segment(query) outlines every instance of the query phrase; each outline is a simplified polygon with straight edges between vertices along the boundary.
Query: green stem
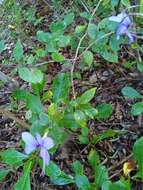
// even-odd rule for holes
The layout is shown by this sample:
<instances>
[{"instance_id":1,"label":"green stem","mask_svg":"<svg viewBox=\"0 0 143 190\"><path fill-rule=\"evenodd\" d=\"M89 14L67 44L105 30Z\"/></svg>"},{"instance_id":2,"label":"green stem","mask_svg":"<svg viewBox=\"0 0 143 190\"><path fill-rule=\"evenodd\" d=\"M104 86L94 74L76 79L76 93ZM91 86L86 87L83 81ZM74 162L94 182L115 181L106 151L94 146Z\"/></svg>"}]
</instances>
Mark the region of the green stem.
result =
<instances>
[{"instance_id":1,"label":"green stem","mask_svg":"<svg viewBox=\"0 0 143 190\"><path fill-rule=\"evenodd\" d=\"M118 3L117 7L116 8L116 15L118 15L121 2L121 0L119 0Z\"/></svg>"}]
</instances>

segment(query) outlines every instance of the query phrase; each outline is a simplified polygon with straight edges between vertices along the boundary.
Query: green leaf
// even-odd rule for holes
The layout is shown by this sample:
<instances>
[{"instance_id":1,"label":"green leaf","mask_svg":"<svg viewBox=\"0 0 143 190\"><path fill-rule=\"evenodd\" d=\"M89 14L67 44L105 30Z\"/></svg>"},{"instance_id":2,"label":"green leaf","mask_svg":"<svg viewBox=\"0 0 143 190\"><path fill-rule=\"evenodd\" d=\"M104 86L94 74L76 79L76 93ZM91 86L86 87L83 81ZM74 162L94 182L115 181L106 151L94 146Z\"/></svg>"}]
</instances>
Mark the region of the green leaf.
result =
<instances>
[{"instance_id":1,"label":"green leaf","mask_svg":"<svg viewBox=\"0 0 143 190\"><path fill-rule=\"evenodd\" d=\"M31 70L25 67L21 67L23 68L19 68L19 74L20 78L27 82L31 83L35 83L33 84L37 83L41 83L43 80L43 73L41 72L42 71L36 68L31 69Z\"/></svg>"},{"instance_id":2,"label":"green leaf","mask_svg":"<svg viewBox=\"0 0 143 190\"><path fill-rule=\"evenodd\" d=\"M102 52L101 53L101 54L105 60L106 60L113 63L118 63L118 56L117 52L110 52L106 50Z\"/></svg>"},{"instance_id":3,"label":"green leaf","mask_svg":"<svg viewBox=\"0 0 143 190\"><path fill-rule=\"evenodd\" d=\"M95 172L98 165L100 162L98 153L93 149L91 149L88 156L88 161L92 167Z\"/></svg>"},{"instance_id":4,"label":"green leaf","mask_svg":"<svg viewBox=\"0 0 143 190\"><path fill-rule=\"evenodd\" d=\"M26 99L26 104L28 108L29 109L34 113L41 114L39 113L43 112L43 106L41 102L39 97L31 94L29 94Z\"/></svg>"},{"instance_id":5,"label":"green leaf","mask_svg":"<svg viewBox=\"0 0 143 190\"><path fill-rule=\"evenodd\" d=\"M84 108L82 111L86 114L85 115L92 119L96 118L94 117L98 115L98 110L92 107L86 107L88 108Z\"/></svg>"},{"instance_id":6,"label":"green leaf","mask_svg":"<svg viewBox=\"0 0 143 190\"><path fill-rule=\"evenodd\" d=\"M60 47L65 47L69 45L71 40L71 36L69 35L63 36L65 35L61 35L59 38L58 45Z\"/></svg>"},{"instance_id":7,"label":"green leaf","mask_svg":"<svg viewBox=\"0 0 143 190\"><path fill-rule=\"evenodd\" d=\"M0 155L2 159L3 162L14 167L18 167L23 164L23 160L27 159L28 157L28 156L17 151L13 149L9 149L7 150L6 150L0 153Z\"/></svg>"},{"instance_id":8,"label":"green leaf","mask_svg":"<svg viewBox=\"0 0 143 190\"><path fill-rule=\"evenodd\" d=\"M83 93L79 98L78 96L78 100L77 98L79 104L86 104L90 102L93 98L95 94L96 90L96 87L92 88Z\"/></svg>"},{"instance_id":9,"label":"green leaf","mask_svg":"<svg viewBox=\"0 0 143 190\"><path fill-rule=\"evenodd\" d=\"M53 34L54 32L57 33L63 33L63 32L65 28L65 23L62 21L58 21L60 22L54 22L50 24L50 30Z\"/></svg>"},{"instance_id":10,"label":"green leaf","mask_svg":"<svg viewBox=\"0 0 143 190\"><path fill-rule=\"evenodd\" d=\"M131 188L129 187L121 181L117 181L117 182L110 184L110 185L109 188L110 186L109 190L131 190Z\"/></svg>"},{"instance_id":11,"label":"green leaf","mask_svg":"<svg viewBox=\"0 0 143 190\"><path fill-rule=\"evenodd\" d=\"M0 169L0 183L3 179L4 181L4 179L8 174L10 171L11 170L5 169Z\"/></svg>"},{"instance_id":12,"label":"green leaf","mask_svg":"<svg viewBox=\"0 0 143 190\"><path fill-rule=\"evenodd\" d=\"M139 138L134 144L133 149L133 153L134 157L138 164L139 169L139 173L140 173L142 180L143 178L143 150L142 152L143 148L143 137Z\"/></svg>"},{"instance_id":13,"label":"green leaf","mask_svg":"<svg viewBox=\"0 0 143 190\"><path fill-rule=\"evenodd\" d=\"M53 52L51 56L53 61L57 62L61 62L65 60L65 57L61 54L57 52Z\"/></svg>"},{"instance_id":14,"label":"green leaf","mask_svg":"<svg viewBox=\"0 0 143 190\"><path fill-rule=\"evenodd\" d=\"M97 189L101 188L101 187L105 182L106 181L110 180L108 178L108 173L106 168L104 167L106 166L98 165L96 168L96 170L94 176L95 181Z\"/></svg>"},{"instance_id":15,"label":"green leaf","mask_svg":"<svg viewBox=\"0 0 143 190\"><path fill-rule=\"evenodd\" d=\"M42 49L43 48L38 48L35 52L37 57L40 58L44 58L47 54L46 50Z\"/></svg>"},{"instance_id":16,"label":"green leaf","mask_svg":"<svg viewBox=\"0 0 143 190\"><path fill-rule=\"evenodd\" d=\"M62 171L61 170L54 162L50 161L50 162L46 168L46 170L45 174L50 177L51 180L54 184L59 185L64 185L72 183L74 183L73 177L69 175L68 175Z\"/></svg>"},{"instance_id":17,"label":"green leaf","mask_svg":"<svg viewBox=\"0 0 143 190\"><path fill-rule=\"evenodd\" d=\"M101 141L107 138L109 138L114 137L117 133L117 132L111 129L109 129L103 132L99 135L99 141Z\"/></svg>"},{"instance_id":18,"label":"green leaf","mask_svg":"<svg viewBox=\"0 0 143 190\"><path fill-rule=\"evenodd\" d=\"M31 190L30 179L30 173L32 166L32 161L29 161L29 162L25 164L23 175L21 176L15 185L13 190Z\"/></svg>"},{"instance_id":19,"label":"green leaf","mask_svg":"<svg viewBox=\"0 0 143 190\"><path fill-rule=\"evenodd\" d=\"M0 53L2 53L5 49L5 44L4 40L1 40L0 43Z\"/></svg>"},{"instance_id":20,"label":"green leaf","mask_svg":"<svg viewBox=\"0 0 143 190\"><path fill-rule=\"evenodd\" d=\"M121 0L122 4L127 7L131 6L130 5L130 1L128 0Z\"/></svg>"},{"instance_id":21,"label":"green leaf","mask_svg":"<svg viewBox=\"0 0 143 190\"><path fill-rule=\"evenodd\" d=\"M84 170L83 169L83 165L79 162L81 161L76 160L76 161L72 163L72 168L75 174L78 175L83 175Z\"/></svg>"},{"instance_id":22,"label":"green leaf","mask_svg":"<svg viewBox=\"0 0 143 190\"><path fill-rule=\"evenodd\" d=\"M89 141L88 137L81 134L81 135L78 136L78 138L80 142L80 143L85 145L89 144Z\"/></svg>"},{"instance_id":23,"label":"green leaf","mask_svg":"<svg viewBox=\"0 0 143 190\"><path fill-rule=\"evenodd\" d=\"M37 39L41 42L48 43L51 38L51 34L47 32L42 31L38 31L37 34Z\"/></svg>"},{"instance_id":24,"label":"green leaf","mask_svg":"<svg viewBox=\"0 0 143 190\"><path fill-rule=\"evenodd\" d=\"M93 54L91 51L85 51L83 54L83 59L86 65L87 64L88 66L92 66L91 65L93 61L93 57L94 59Z\"/></svg>"},{"instance_id":25,"label":"green leaf","mask_svg":"<svg viewBox=\"0 0 143 190\"><path fill-rule=\"evenodd\" d=\"M143 72L143 62L138 62L137 65L137 69L141 72Z\"/></svg>"},{"instance_id":26,"label":"green leaf","mask_svg":"<svg viewBox=\"0 0 143 190\"><path fill-rule=\"evenodd\" d=\"M86 118L85 114L81 111L80 110L76 110L74 113L74 117L76 121L81 127L85 127L86 125Z\"/></svg>"},{"instance_id":27,"label":"green leaf","mask_svg":"<svg viewBox=\"0 0 143 190\"><path fill-rule=\"evenodd\" d=\"M55 78L52 86L53 98L54 102L57 103L62 102L60 101L65 101L67 100L70 86L71 83L70 82L69 75L65 73L62 73L58 74Z\"/></svg>"},{"instance_id":28,"label":"green leaf","mask_svg":"<svg viewBox=\"0 0 143 190\"><path fill-rule=\"evenodd\" d=\"M85 12L81 12L80 15L81 17L87 19L88 21L91 17L91 14L87 12L83 11Z\"/></svg>"},{"instance_id":29,"label":"green leaf","mask_svg":"<svg viewBox=\"0 0 143 190\"><path fill-rule=\"evenodd\" d=\"M109 43L110 47L111 47L112 51L116 53L116 51L120 50L120 40L118 40L116 39L116 35L112 35L114 36L111 36Z\"/></svg>"},{"instance_id":30,"label":"green leaf","mask_svg":"<svg viewBox=\"0 0 143 190\"><path fill-rule=\"evenodd\" d=\"M86 25L78 25L77 27L76 25L75 32L77 34L79 34L85 31L86 27Z\"/></svg>"},{"instance_id":31,"label":"green leaf","mask_svg":"<svg viewBox=\"0 0 143 190\"><path fill-rule=\"evenodd\" d=\"M119 0L111 0L111 3L112 7L116 7L118 4Z\"/></svg>"},{"instance_id":32,"label":"green leaf","mask_svg":"<svg viewBox=\"0 0 143 190\"><path fill-rule=\"evenodd\" d=\"M94 24L89 24L88 27L87 31L89 36L91 39L95 39L97 35L98 30L96 25Z\"/></svg>"},{"instance_id":33,"label":"green leaf","mask_svg":"<svg viewBox=\"0 0 143 190\"><path fill-rule=\"evenodd\" d=\"M89 190L87 189L91 186L90 185L88 178L84 175L76 175L75 180L75 182L78 188L81 188L83 190L84 189L85 190Z\"/></svg>"},{"instance_id":34,"label":"green leaf","mask_svg":"<svg viewBox=\"0 0 143 190\"><path fill-rule=\"evenodd\" d=\"M139 93L133 88L131 87L127 86L122 89L122 93L124 96L132 99L137 98L143 98L143 96Z\"/></svg>"},{"instance_id":35,"label":"green leaf","mask_svg":"<svg viewBox=\"0 0 143 190\"><path fill-rule=\"evenodd\" d=\"M143 13L143 0L140 0L140 8L139 12L142 13Z\"/></svg>"},{"instance_id":36,"label":"green leaf","mask_svg":"<svg viewBox=\"0 0 143 190\"><path fill-rule=\"evenodd\" d=\"M64 16L64 22L65 26L67 26L71 24L72 24L72 23L74 20L74 13L72 12Z\"/></svg>"},{"instance_id":37,"label":"green leaf","mask_svg":"<svg viewBox=\"0 0 143 190\"><path fill-rule=\"evenodd\" d=\"M143 102L139 102L135 103L132 107L131 112L132 115L137 116L143 113Z\"/></svg>"},{"instance_id":38,"label":"green leaf","mask_svg":"<svg viewBox=\"0 0 143 190\"><path fill-rule=\"evenodd\" d=\"M13 55L16 61L20 61L23 57L24 56L23 53L23 47L20 40L18 40L13 51Z\"/></svg>"},{"instance_id":39,"label":"green leaf","mask_svg":"<svg viewBox=\"0 0 143 190\"><path fill-rule=\"evenodd\" d=\"M113 111L113 108L111 104L101 103L103 104L100 104L96 107L98 111L98 113L97 118L100 119L108 119L111 115Z\"/></svg>"}]
</instances>

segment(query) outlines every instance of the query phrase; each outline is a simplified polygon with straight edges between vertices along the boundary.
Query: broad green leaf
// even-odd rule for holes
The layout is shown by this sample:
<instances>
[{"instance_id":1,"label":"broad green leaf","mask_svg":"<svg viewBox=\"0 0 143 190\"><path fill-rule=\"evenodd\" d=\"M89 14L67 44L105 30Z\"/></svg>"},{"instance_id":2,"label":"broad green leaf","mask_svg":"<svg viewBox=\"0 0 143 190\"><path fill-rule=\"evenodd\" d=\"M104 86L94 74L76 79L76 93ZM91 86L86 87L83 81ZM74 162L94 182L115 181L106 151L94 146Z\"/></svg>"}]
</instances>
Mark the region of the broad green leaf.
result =
<instances>
[{"instance_id":1,"label":"broad green leaf","mask_svg":"<svg viewBox=\"0 0 143 190\"><path fill-rule=\"evenodd\" d=\"M71 40L71 36L69 35L63 36L65 35L61 35L59 38L58 45L60 47L65 47L69 45Z\"/></svg>"},{"instance_id":2,"label":"broad green leaf","mask_svg":"<svg viewBox=\"0 0 143 190\"><path fill-rule=\"evenodd\" d=\"M74 113L74 117L76 121L81 127L85 127L86 125L86 118L85 114L81 111L80 110L76 110Z\"/></svg>"},{"instance_id":3,"label":"broad green leaf","mask_svg":"<svg viewBox=\"0 0 143 190\"><path fill-rule=\"evenodd\" d=\"M99 141L101 141L107 138L109 138L114 137L117 133L117 132L111 129L109 129L103 132L99 135Z\"/></svg>"},{"instance_id":4,"label":"broad green leaf","mask_svg":"<svg viewBox=\"0 0 143 190\"><path fill-rule=\"evenodd\" d=\"M72 163L72 168L75 174L78 175L83 175L84 170L83 169L83 165L79 162L81 161L76 160L76 161Z\"/></svg>"},{"instance_id":5,"label":"broad green leaf","mask_svg":"<svg viewBox=\"0 0 143 190\"><path fill-rule=\"evenodd\" d=\"M22 100L20 101L26 101L26 100L29 95L30 94L26 91L21 89L16 89L15 91L14 89L13 96L13 97L17 99L18 101Z\"/></svg>"},{"instance_id":6,"label":"broad green leaf","mask_svg":"<svg viewBox=\"0 0 143 190\"><path fill-rule=\"evenodd\" d=\"M30 65L32 65L35 61L35 57L32 55L30 55L27 60L27 64Z\"/></svg>"},{"instance_id":7,"label":"broad green leaf","mask_svg":"<svg viewBox=\"0 0 143 190\"><path fill-rule=\"evenodd\" d=\"M98 115L98 110L92 107L88 107L82 110L85 114L87 116L92 119L94 119L94 117Z\"/></svg>"},{"instance_id":8,"label":"broad green leaf","mask_svg":"<svg viewBox=\"0 0 143 190\"><path fill-rule=\"evenodd\" d=\"M122 4L127 7L131 6L130 5L130 1L128 0L121 0Z\"/></svg>"},{"instance_id":9,"label":"broad green leaf","mask_svg":"<svg viewBox=\"0 0 143 190\"><path fill-rule=\"evenodd\" d=\"M118 40L116 39L116 35L112 35L114 36L111 36L109 43L110 46L113 52L118 52L116 51L120 50L120 40Z\"/></svg>"},{"instance_id":10,"label":"broad green leaf","mask_svg":"<svg viewBox=\"0 0 143 190\"><path fill-rule=\"evenodd\" d=\"M91 39L95 39L97 35L98 30L96 25L94 24L89 24L87 31L89 36Z\"/></svg>"},{"instance_id":11,"label":"broad green leaf","mask_svg":"<svg viewBox=\"0 0 143 190\"><path fill-rule=\"evenodd\" d=\"M110 190L131 190L131 188L126 185L121 181L117 181L117 182L110 184L109 189Z\"/></svg>"},{"instance_id":12,"label":"broad green leaf","mask_svg":"<svg viewBox=\"0 0 143 190\"><path fill-rule=\"evenodd\" d=\"M112 7L116 7L118 4L119 0L111 0L111 3Z\"/></svg>"},{"instance_id":13,"label":"broad green leaf","mask_svg":"<svg viewBox=\"0 0 143 190\"><path fill-rule=\"evenodd\" d=\"M69 114L65 114L63 120L61 121L63 126L64 126L73 130L78 129L80 127L78 123L76 121L73 114L71 113L67 113Z\"/></svg>"},{"instance_id":14,"label":"broad green leaf","mask_svg":"<svg viewBox=\"0 0 143 190\"><path fill-rule=\"evenodd\" d=\"M92 167L95 172L96 170L96 169L100 162L98 153L95 151L97 150L91 149L88 156L88 161Z\"/></svg>"},{"instance_id":15,"label":"broad green leaf","mask_svg":"<svg viewBox=\"0 0 143 190\"><path fill-rule=\"evenodd\" d=\"M65 60L65 57L61 54L57 52L53 52L51 56L53 61L57 62L61 62Z\"/></svg>"},{"instance_id":16,"label":"broad green leaf","mask_svg":"<svg viewBox=\"0 0 143 190\"><path fill-rule=\"evenodd\" d=\"M3 179L4 181L4 179L8 174L10 171L11 170L5 169L0 169L0 183Z\"/></svg>"},{"instance_id":17,"label":"broad green leaf","mask_svg":"<svg viewBox=\"0 0 143 190\"><path fill-rule=\"evenodd\" d=\"M19 68L19 74L20 78L27 82L31 83L35 83L33 84L37 83L41 83L43 79L43 73L41 72L42 71L36 68L31 69L31 70L25 67L21 67L23 68Z\"/></svg>"},{"instance_id":18,"label":"broad green leaf","mask_svg":"<svg viewBox=\"0 0 143 190\"><path fill-rule=\"evenodd\" d=\"M94 59L93 54L91 51L85 51L83 54L83 60L85 63L86 64L89 66L91 66L92 62L93 64L93 57Z\"/></svg>"},{"instance_id":19,"label":"broad green leaf","mask_svg":"<svg viewBox=\"0 0 143 190\"><path fill-rule=\"evenodd\" d=\"M111 104L101 103L103 104L100 104L96 107L98 111L98 113L97 118L100 119L108 119L111 115L113 111L113 108Z\"/></svg>"},{"instance_id":20,"label":"broad green leaf","mask_svg":"<svg viewBox=\"0 0 143 190\"><path fill-rule=\"evenodd\" d=\"M23 175L19 178L19 179L15 185L13 190L31 190L30 179L30 173L32 166L32 161L29 162L25 164Z\"/></svg>"},{"instance_id":21,"label":"broad green leaf","mask_svg":"<svg viewBox=\"0 0 143 190\"><path fill-rule=\"evenodd\" d=\"M16 61L19 61L23 58L24 54L23 55L24 51L23 53L23 47L20 40L18 40L13 51L13 55Z\"/></svg>"},{"instance_id":22,"label":"broad green leaf","mask_svg":"<svg viewBox=\"0 0 143 190\"><path fill-rule=\"evenodd\" d=\"M72 12L64 16L64 22L65 26L67 26L71 24L72 24L72 23L74 20L74 13Z\"/></svg>"},{"instance_id":23,"label":"broad green leaf","mask_svg":"<svg viewBox=\"0 0 143 190\"><path fill-rule=\"evenodd\" d=\"M40 48L38 48L35 52L37 57L40 58L44 58L47 54L47 53L44 49Z\"/></svg>"},{"instance_id":24,"label":"broad green leaf","mask_svg":"<svg viewBox=\"0 0 143 190\"><path fill-rule=\"evenodd\" d=\"M118 63L118 56L117 52L110 52L106 50L102 52L101 53L101 54L105 60L106 60L113 63Z\"/></svg>"},{"instance_id":25,"label":"broad green leaf","mask_svg":"<svg viewBox=\"0 0 143 190\"><path fill-rule=\"evenodd\" d=\"M69 184L74 183L73 177L68 175L63 172L59 175L61 176L51 177L50 178L52 182L53 183L57 185L65 185Z\"/></svg>"},{"instance_id":26,"label":"broad green leaf","mask_svg":"<svg viewBox=\"0 0 143 190\"><path fill-rule=\"evenodd\" d=\"M0 155L2 159L3 162L14 167L18 167L23 164L23 160L27 159L28 157L27 155L23 154L22 153L17 151L13 149L9 149L7 150L6 150L0 153Z\"/></svg>"},{"instance_id":27,"label":"broad green leaf","mask_svg":"<svg viewBox=\"0 0 143 190\"><path fill-rule=\"evenodd\" d=\"M87 19L88 21L91 17L91 14L88 14L90 13L83 11L85 12L81 12L80 15L81 17Z\"/></svg>"},{"instance_id":28,"label":"broad green leaf","mask_svg":"<svg viewBox=\"0 0 143 190\"><path fill-rule=\"evenodd\" d=\"M77 27L76 25L75 32L77 34L79 34L85 31L86 27L86 25L78 25Z\"/></svg>"},{"instance_id":29,"label":"broad green leaf","mask_svg":"<svg viewBox=\"0 0 143 190\"><path fill-rule=\"evenodd\" d=\"M80 142L80 144L84 144L85 145L89 144L89 138L88 137L81 134L81 135L78 136L78 138Z\"/></svg>"},{"instance_id":30,"label":"broad green leaf","mask_svg":"<svg viewBox=\"0 0 143 190\"><path fill-rule=\"evenodd\" d=\"M132 115L137 116L143 113L143 102L139 102L135 103L132 107L131 112Z\"/></svg>"},{"instance_id":31,"label":"broad green leaf","mask_svg":"<svg viewBox=\"0 0 143 190\"><path fill-rule=\"evenodd\" d=\"M5 44L4 40L1 40L0 43L0 53L2 53L5 49Z\"/></svg>"},{"instance_id":32,"label":"broad green leaf","mask_svg":"<svg viewBox=\"0 0 143 190\"><path fill-rule=\"evenodd\" d=\"M55 78L52 86L53 98L54 102L57 103L61 102L62 101L67 101L69 90L70 86L70 82L69 75L65 73L62 73L58 74Z\"/></svg>"},{"instance_id":33,"label":"broad green leaf","mask_svg":"<svg viewBox=\"0 0 143 190\"><path fill-rule=\"evenodd\" d=\"M83 144L89 144L89 137L88 139L89 128L87 127L82 127L81 131L81 135L78 136L78 138L82 145Z\"/></svg>"},{"instance_id":34,"label":"broad green leaf","mask_svg":"<svg viewBox=\"0 0 143 190\"><path fill-rule=\"evenodd\" d=\"M96 90L96 87L95 87L93 88L92 88L83 93L79 98L78 96L78 103L81 104L86 104L90 102L93 98L95 94Z\"/></svg>"},{"instance_id":35,"label":"broad green leaf","mask_svg":"<svg viewBox=\"0 0 143 190\"><path fill-rule=\"evenodd\" d=\"M140 0L140 13L143 13L143 0Z\"/></svg>"},{"instance_id":36,"label":"broad green leaf","mask_svg":"<svg viewBox=\"0 0 143 190\"><path fill-rule=\"evenodd\" d=\"M51 37L51 34L47 32L42 31L38 31L37 34L37 39L41 42L48 43Z\"/></svg>"},{"instance_id":37,"label":"broad green leaf","mask_svg":"<svg viewBox=\"0 0 143 190\"><path fill-rule=\"evenodd\" d=\"M91 186L90 185L88 178L84 175L76 175L75 180L75 182L78 188L82 190L89 190L87 189Z\"/></svg>"},{"instance_id":38,"label":"broad green leaf","mask_svg":"<svg viewBox=\"0 0 143 190\"><path fill-rule=\"evenodd\" d=\"M143 180L143 150L142 152L143 148L143 137L139 138L134 144L133 149L133 155L138 164L139 170L140 175Z\"/></svg>"},{"instance_id":39,"label":"broad green leaf","mask_svg":"<svg viewBox=\"0 0 143 190\"><path fill-rule=\"evenodd\" d=\"M106 166L98 165L96 168L94 176L94 178L97 189L101 188L102 186L105 182L106 181L108 181L109 180L108 175L107 169L104 167Z\"/></svg>"},{"instance_id":40,"label":"broad green leaf","mask_svg":"<svg viewBox=\"0 0 143 190\"><path fill-rule=\"evenodd\" d=\"M122 90L122 94L126 97L133 99L134 98L143 98L143 96L139 93L133 88L128 86L124 87Z\"/></svg>"},{"instance_id":41,"label":"broad green leaf","mask_svg":"<svg viewBox=\"0 0 143 190\"><path fill-rule=\"evenodd\" d=\"M65 23L63 21L59 21L57 22L52 22L50 25L50 31L54 33L54 32L57 33L63 33L65 28Z\"/></svg>"},{"instance_id":42,"label":"broad green leaf","mask_svg":"<svg viewBox=\"0 0 143 190\"><path fill-rule=\"evenodd\" d=\"M40 114L43 110L43 106L41 102L39 97L31 94L29 94L26 99L26 104L28 108L29 109L34 113Z\"/></svg>"},{"instance_id":43,"label":"broad green leaf","mask_svg":"<svg viewBox=\"0 0 143 190\"><path fill-rule=\"evenodd\" d=\"M139 61L137 64L137 69L141 72L143 72L143 62L140 63Z\"/></svg>"},{"instance_id":44,"label":"broad green leaf","mask_svg":"<svg viewBox=\"0 0 143 190\"><path fill-rule=\"evenodd\" d=\"M64 185L72 183L74 183L73 177L69 175L68 175L62 171L61 170L56 164L51 161L50 162L46 168L46 170L45 174L50 177L50 178L52 182L53 183L57 185Z\"/></svg>"}]
</instances>

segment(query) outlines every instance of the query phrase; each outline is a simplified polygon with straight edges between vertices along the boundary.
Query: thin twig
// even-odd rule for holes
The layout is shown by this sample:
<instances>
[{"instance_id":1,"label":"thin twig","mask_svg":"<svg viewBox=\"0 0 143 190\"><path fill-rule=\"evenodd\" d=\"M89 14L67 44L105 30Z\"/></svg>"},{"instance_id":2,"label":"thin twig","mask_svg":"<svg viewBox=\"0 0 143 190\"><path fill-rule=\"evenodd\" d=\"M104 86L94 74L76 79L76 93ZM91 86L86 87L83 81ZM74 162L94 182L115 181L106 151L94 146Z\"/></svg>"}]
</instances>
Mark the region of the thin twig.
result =
<instances>
[{"instance_id":1,"label":"thin twig","mask_svg":"<svg viewBox=\"0 0 143 190\"><path fill-rule=\"evenodd\" d=\"M104 35L100 38L94 41L90 44L89 45L79 56L78 58L81 58L79 57L83 56L84 52L85 52L91 48L94 44L103 39L111 35L112 34L114 33L112 32L110 32Z\"/></svg>"},{"instance_id":2,"label":"thin twig","mask_svg":"<svg viewBox=\"0 0 143 190\"><path fill-rule=\"evenodd\" d=\"M0 108L0 115L4 116L13 120L21 126L21 127L26 129L30 129L30 125L29 125L24 121L18 118L12 113L9 111L2 108Z\"/></svg>"},{"instance_id":3,"label":"thin twig","mask_svg":"<svg viewBox=\"0 0 143 190\"><path fill-rule=\"evenodd\" d=\"M86 36L87 35L87 31L88 27L92 20L94 15L95 15L96 12L100 5L103 0L100 0L97 5L93 11L91 16L86 30L84 34L81 38L79 42L76 50L75 57L74 57L71 69L71 79L72 89L73 97L75 100L76 96L74 85L73 76L75 65L77 60L80 47L82 42Z\"/></svg>"},{"instance_id":4,"label":"thin twig","mask_svg":"<svg viewBox=\"0 0 143 190\"><path fill-rule=\"evenodd\" d=\"M114 165L109 168L108 167L108 172L109 172L115 169L121 165L125 162L129 160L129 158L130 160L133 155L132 153L126 157L115 165Z\"/></svg>"}]
</instances>

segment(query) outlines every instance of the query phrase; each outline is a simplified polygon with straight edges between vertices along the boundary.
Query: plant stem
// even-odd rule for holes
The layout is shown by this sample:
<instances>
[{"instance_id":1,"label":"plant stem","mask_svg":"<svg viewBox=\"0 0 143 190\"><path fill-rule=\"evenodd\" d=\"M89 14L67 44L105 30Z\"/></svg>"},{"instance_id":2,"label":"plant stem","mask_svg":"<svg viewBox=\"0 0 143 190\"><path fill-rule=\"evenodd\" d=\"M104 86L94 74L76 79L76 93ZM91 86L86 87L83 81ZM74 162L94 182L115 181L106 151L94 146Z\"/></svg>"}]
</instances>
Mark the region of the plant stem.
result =
<instances>
[{"instance_id":1,"label":"plant stem","mask_svg":"<svg viewBox=\"0 0 143 190\"><path fill-rule=\"evenodd\" d=\"M121 2L121 0L119 0L118 3L117 7L116 8L116 15L118 15Z\"/></svg>"}]
</instances>

